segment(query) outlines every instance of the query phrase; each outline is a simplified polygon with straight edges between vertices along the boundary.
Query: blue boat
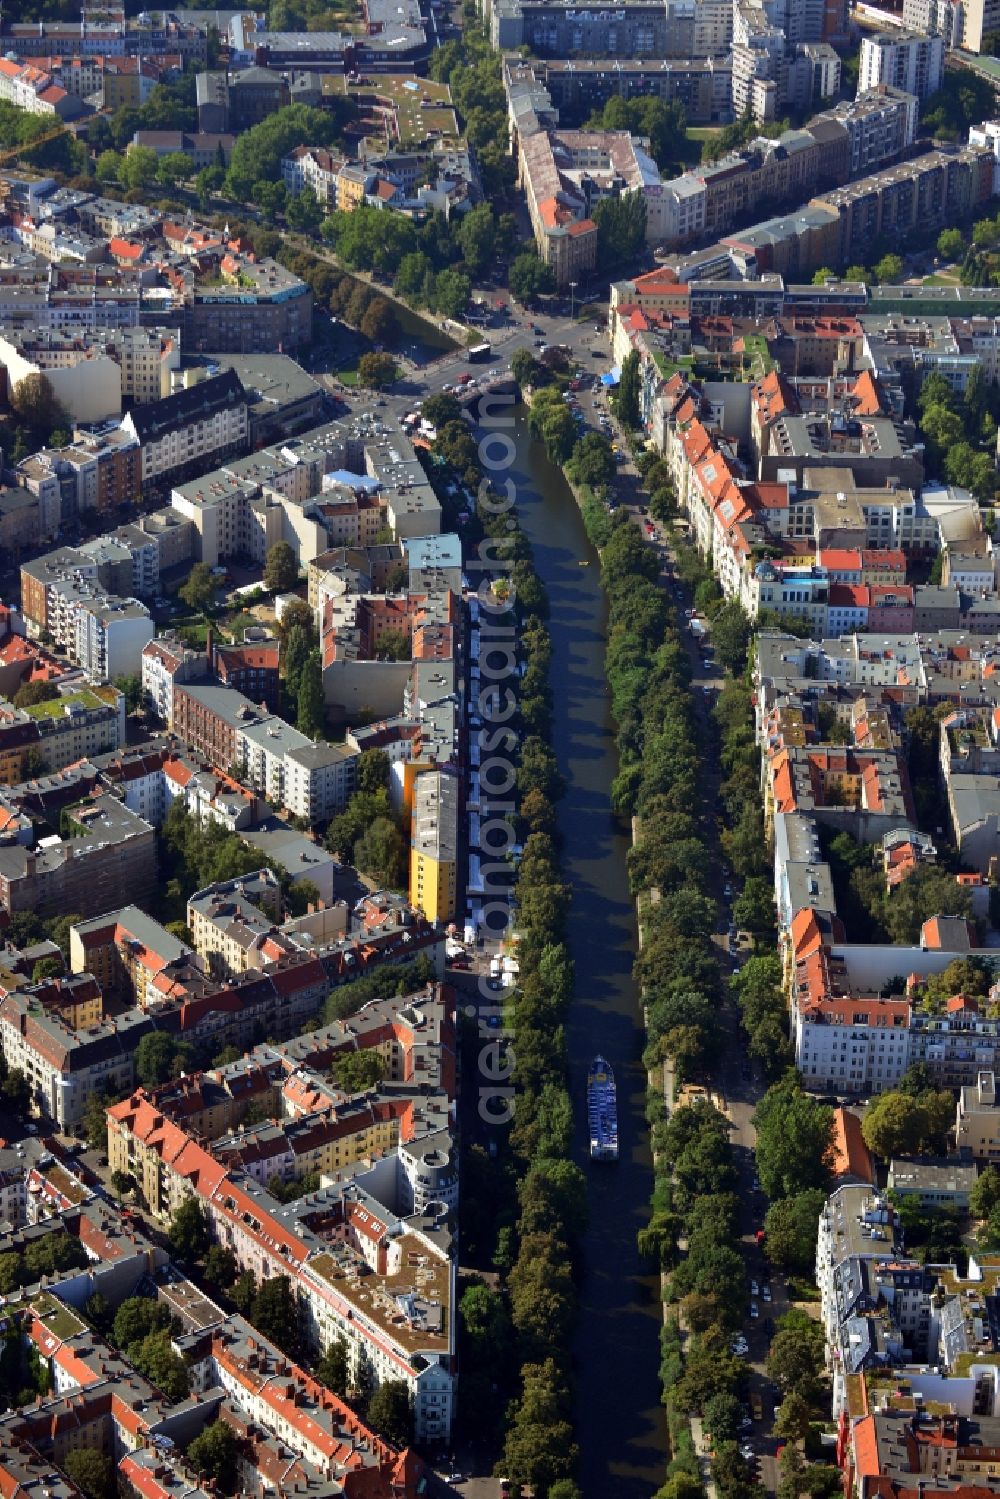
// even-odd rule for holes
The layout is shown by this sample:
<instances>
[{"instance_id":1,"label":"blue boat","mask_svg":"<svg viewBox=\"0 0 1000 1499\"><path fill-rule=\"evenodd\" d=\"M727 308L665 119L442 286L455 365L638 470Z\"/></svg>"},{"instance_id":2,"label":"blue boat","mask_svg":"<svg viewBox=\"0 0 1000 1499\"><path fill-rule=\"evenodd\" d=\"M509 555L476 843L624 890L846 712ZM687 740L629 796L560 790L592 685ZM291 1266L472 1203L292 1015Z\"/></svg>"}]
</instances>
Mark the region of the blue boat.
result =
<instances>
[{"instance_id":1,"label":"blue boat","mask_svg":"<svg viewBox=\"0 0 1000 1499\"><path fill-rule=\"evenodd\" d=\"M605 1059L597 1055L589 1067L587 1087L588 1117L591 1159L601 1161L617 1161L619 1154L616 1088L613 1071Z\"/></svg>"}]
</instances>

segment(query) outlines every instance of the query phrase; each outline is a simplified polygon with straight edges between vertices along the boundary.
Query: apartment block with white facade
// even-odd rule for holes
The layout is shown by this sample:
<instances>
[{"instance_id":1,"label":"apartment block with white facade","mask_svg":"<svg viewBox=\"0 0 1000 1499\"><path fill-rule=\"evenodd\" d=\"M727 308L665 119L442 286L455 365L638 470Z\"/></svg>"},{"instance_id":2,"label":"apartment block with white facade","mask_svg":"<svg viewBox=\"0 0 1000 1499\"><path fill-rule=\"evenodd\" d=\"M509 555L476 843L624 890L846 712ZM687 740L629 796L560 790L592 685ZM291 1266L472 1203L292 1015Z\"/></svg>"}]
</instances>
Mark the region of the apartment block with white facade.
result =
<instances>
[{"instance_id":1,"label":"apartment block with white facade","mask_svg":"<svg viewBox=\"0 0 1000 1499\"><path fill-rule=\"evenodd\" d=\"M884 84L895 87L924 100L939 88L943 74L945 46L944 37L916 32L894 32L863 37L861 45L858 90L860 94Z\"/></svg>"}]
</instances>

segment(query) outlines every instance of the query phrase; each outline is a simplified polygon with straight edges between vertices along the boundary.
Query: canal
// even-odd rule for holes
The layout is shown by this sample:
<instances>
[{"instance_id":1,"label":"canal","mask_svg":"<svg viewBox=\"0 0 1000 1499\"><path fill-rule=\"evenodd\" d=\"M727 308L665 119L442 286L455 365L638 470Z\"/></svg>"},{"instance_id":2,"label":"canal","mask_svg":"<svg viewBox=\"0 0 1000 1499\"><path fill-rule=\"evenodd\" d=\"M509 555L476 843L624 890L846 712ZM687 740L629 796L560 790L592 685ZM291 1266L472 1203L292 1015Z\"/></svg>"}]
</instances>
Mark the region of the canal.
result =
<instances>
[{"instance_id":1,"label":"canal","mask_svg":"<svg viewBox=\"0 0 1000 1499\"><path fill-rule=\"evenodd\" d=\"M661 1324L659 1280L644 1269L636 1249L636 1233L647 1219L653 1174L644 1111L646 1079L641 1063L644 1035L631 969L636 949L636 929L626 870L627 838L610 813L609 790L618 765L603 665L607 614L596 552L589 543L577 505L559 468L550 463L519 409L513 477L522 525L532 544L534 563L549 592L553 651L554 747L568 786L559 810L564 875L573 893L567 934L576 970L576 997L567 1030L576 1126L575 1152L589 1179L590 1224L585 1240L580 1325L575 1352L580 1480L585 1499L648 1499L663 1480L667 1452L666 1417L658 1397L659 1332ZM618 1086L621 1157L617 1165L595 1166L589 1160L585 1099L586 1068L598 1052L612 1062Z\"/></svg>"}]
</instances>

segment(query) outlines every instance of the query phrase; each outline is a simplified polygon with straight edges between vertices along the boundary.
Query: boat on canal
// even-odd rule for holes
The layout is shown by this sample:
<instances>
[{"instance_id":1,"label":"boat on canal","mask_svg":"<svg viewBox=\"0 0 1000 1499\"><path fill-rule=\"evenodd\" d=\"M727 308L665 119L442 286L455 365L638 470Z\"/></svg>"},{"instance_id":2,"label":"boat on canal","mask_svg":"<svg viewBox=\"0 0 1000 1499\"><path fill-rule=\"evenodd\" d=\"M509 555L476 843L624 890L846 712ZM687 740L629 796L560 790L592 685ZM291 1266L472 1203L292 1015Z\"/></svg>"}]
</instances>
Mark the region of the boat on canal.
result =
<instances>
[{"instance_id":1,"label":"boat on canal","mask_svg":"<svg viewBox=\"0 0 1000 1499\"><path fill-rule=\"evenodd\" d=\"M616 1085L612 1068L602 1056L596 1056L590 1065L587 1083L587 1096L591 1159L598 1161L617 1161L619 1152Z\"/></svg>"}]
</instances>

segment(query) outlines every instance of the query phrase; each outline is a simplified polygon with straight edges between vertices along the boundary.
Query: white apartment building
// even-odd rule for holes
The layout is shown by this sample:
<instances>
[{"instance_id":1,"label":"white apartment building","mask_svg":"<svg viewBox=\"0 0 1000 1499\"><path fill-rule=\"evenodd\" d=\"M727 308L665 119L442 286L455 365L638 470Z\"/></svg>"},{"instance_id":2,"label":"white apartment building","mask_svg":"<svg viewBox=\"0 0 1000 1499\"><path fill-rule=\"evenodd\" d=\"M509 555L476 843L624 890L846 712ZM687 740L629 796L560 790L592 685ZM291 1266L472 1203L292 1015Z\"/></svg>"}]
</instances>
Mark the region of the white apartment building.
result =
<instances>
[{"instance_id":1,"label":"white apartment building","mask_svg":"<svg viewBox=\"0 0 1000 1499\"><path fill-rule=\"evenodd\" d=\"M290 194L297 195L307 188L312 190L320 203L326 206L336 206L337 183L341 170L347 163L345 158L331 154L328 150L318 147L300 146L281 161L282 178Z\"/></svg>"},{"instance_id":2,"label":"white apartment building","mask_svg":"<svg viewBox=\"0 0 1000 1499\"><path fill-rule=\"evenodd\" d=\"M122 423L122 429L140 441L142 456L142 478L144 483L164 478L195 463L245 451L249 442L248 402L243 386L234 372L227 371L159 401L133 409Z\"/></svg>"},{"instance_id":3,"label":"white apartment building","mask_svg":"<svg viewBox=\"0 0 1000 1499\"><path fill-rule=\"evenodd\" d=\"M962 0L904 0L902 16L904 26L909 30L942 37L946 50L961 46L964 23Z\"/></svg>"},{"instance_id":4,"label":"white apartment building","mask_svg":"<svg viewBox=\"0 0 1000 1499\"><path fill-rule=\"evenodd\" d=\"M293 815L313 821L323 821L343 809L354 786L356 755L345 747L326 743L314 743L296 729L277 716L239 726L236 737L237 761L247 784L277 805L285 806Z\"/></svg>"},{"instance_id":5,"label":"white apartment building","mask_svg":"<svg viewBox=\"0 0 1000 1499\"><path fill-rule=\"evenodd\" d=\"M80 599L75 612L73 654L77 663L94 682L114 681L120 676L141 675L143 650L155 633L151 617L146 607L137 600L112 597Z\"/></svg>"},{"instance_id":6,"label":"white apartment building","mask_svg":"<svg viewBox=\"0 0 1000 1499\"><path fill-rule=\"evenodd\" d=\"M924 100L940 87L943 74L945 47L944 39L938 35L925 35L918 32L896 32L864 37L861 45L858 90L859 94L885 83Z\"/></svg>"}]
</instances>

